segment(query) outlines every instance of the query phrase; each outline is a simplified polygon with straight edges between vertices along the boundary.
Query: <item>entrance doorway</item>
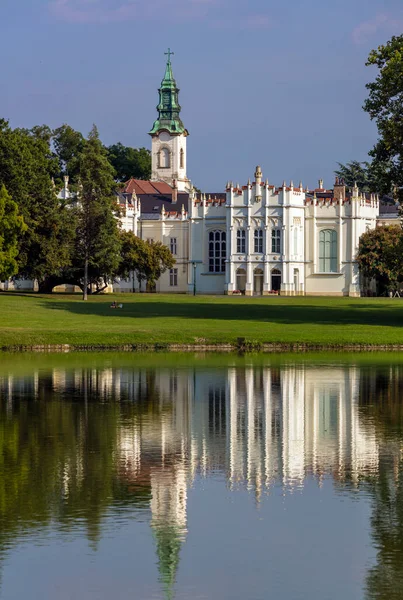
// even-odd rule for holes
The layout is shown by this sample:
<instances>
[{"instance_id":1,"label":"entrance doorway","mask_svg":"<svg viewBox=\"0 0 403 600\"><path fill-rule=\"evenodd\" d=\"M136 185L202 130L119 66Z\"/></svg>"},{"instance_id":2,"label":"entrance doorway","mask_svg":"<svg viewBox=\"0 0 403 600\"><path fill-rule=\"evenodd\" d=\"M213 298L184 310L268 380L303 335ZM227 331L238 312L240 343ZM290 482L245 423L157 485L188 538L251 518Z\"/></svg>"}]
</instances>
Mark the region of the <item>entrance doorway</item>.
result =
<instances>
[{"instance_id":1,"label":"entrance doorway","mask_svg":"<svg viewBox=\"0 0 403 600\"><path fill-rule=\"evenodd\" d=\"M238 268L236 272L236 289L242 293L244 294L245 293L246 285L246 273L245 269L241 268Z\"/></svg>"},{"instance_id":2,"label":"entrance doorway","mask_svg":"<svg viewBox=\"0 0 403 600\"><path fill-rule=\"evenodd\" d=\"M274 291L280 291L281 287L282 278L281 271L277 269L273 269L271 272L271 290Z\"/></svg>"},{"instance_id":3,"label":"entrance doorway","mask_svg":"<svg viewBox=\"0 0 403 600\"><path fill-rule=\"evenodd\" d=\"M262 295L263 291L263 270L259 268L258 268L254 270L253 290L255 295Z\"/></svg>"}]
</instances>

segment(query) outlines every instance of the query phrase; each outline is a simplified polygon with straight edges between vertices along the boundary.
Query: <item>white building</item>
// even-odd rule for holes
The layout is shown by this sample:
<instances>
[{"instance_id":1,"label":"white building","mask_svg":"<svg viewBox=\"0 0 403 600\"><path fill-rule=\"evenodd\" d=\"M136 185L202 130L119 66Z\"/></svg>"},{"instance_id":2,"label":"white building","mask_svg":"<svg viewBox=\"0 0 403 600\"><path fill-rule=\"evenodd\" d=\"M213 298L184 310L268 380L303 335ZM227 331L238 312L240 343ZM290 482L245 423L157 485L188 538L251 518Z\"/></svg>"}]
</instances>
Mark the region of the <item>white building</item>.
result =
<instances>
[{"instance_id":1,"label":"white building","mask_svg":"<svg viewBox=\"0 0 403 600\"><path fill-rule=\"evenodd\" d=\"M333 190L325 189L321 180L317 189L311 190L285 183L280 187L264 182L260 167L256 168L254 181L241 186L228 182L225 193L196 194L186 173L186 141L188 133L181 120L177 88L168 51L166 71L159 90L158 117L150 133L152 140L152 182L130 180L120 196L125 215L122 220L123 226L143 238L162 242L171 249L177 261L174 269L163 275L155 291L184 293L266 295L280 292L285 295L340 295L359 296L363 285L354 259L361 234L376 226L379 215L379 198L374 195L363 195L356 186L349 194L344 183L337 180ZM130 280L115 286L115 291L130 291L137 285Z\"/></svg>"},{"instance_id":2,"label":"white building","mask_svg":"<svg viewBox=\"0 0 403 600\"><path fill-rule=\"evenodd\" d=\"M370 285L360 278L355 258L361 234L379 225L398 221L396 206L380 204L378 196L361 193L357 187L348 193L343 182L337 180L333 189L325 189L322 180L315 190L284 183L278 187L264 180L260 166L256 168L254 181L242 186L228 182L225 191L209 194L195 192L187 175L187 138L189 134L180 117L179 90L173 75L169 49L165 73L159 89L158 117L151 128L152 181L129 180L117 197L122 209L122 227L145 240L159 241L169 247L176 260L174 268L163 274L153 291L175 293L267 295L274 293L286 295L322 295L357 296ZM113 283L109 291L131 292L140 290L138 283L132 278ZM34 288L34 283L25 281L1 284L4 289ZM59 198L69 198L68 179Z\"/></svg>"},{"instance_id":3,"label":"white building","mask_svg":"<svg viewBox=\"0 0 403 600\"><path fill-rule=\"evenodd\" d=\"M354 258L361 234L376 227L379 205L379 197L362 195L356 187L351 194L347 194L345 185L337 181L334 190L325 190L321 181L315 191L304 190L301 183L298 187L284 184L279 188L263 181L261 169L257 166L254 180L241 187L228 182L225 199L191 195L189 202L190 263L195 266L189 277L189 292L195 286L199 293L243 293L247 295L276 293L280 291L285 295L360 295L360 284L358 268Z\"/></svg>"}]
</instances>

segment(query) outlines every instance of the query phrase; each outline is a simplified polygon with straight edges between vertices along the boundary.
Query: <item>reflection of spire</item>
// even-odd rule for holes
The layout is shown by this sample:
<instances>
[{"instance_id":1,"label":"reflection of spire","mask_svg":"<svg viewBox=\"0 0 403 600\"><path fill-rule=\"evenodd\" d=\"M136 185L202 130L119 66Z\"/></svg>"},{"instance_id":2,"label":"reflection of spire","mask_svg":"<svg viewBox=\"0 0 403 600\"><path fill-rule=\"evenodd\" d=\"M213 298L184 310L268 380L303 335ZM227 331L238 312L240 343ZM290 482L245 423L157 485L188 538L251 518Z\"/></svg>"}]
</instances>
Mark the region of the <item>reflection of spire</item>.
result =
<instances>
[{"instance_id":1,"label":"reflection of spire","mask_svg":"<svg viewBox=\"0 0 403 600\"><path fill-rule=\"evenodd\" d=\"M174 587L176 579L176 575L179 563L180 551L183 539L183 535L180 529L173 525L168 524L162 525L154 528L157 548L158 564L160 576L160 580L163 586L166 598L170 600L173 598Z\"/></svg>"},{"instance_id":2,"label":"reflection of spire","mask_svg":"<svg viewBox=\"0 0 403 600\"><path fill-rule=\"evenodd\" d=\"M151 506L152 518L151 525L154 531L157 547L158 565L160 576L160 580L164 588L167 599L173 598L173 591L179 562L181 546L185 538L186 532L187 490L187 468L183 459L180 464L154 471L151 476L151 483L152 495Z\"/></svg>"}]
</instances>

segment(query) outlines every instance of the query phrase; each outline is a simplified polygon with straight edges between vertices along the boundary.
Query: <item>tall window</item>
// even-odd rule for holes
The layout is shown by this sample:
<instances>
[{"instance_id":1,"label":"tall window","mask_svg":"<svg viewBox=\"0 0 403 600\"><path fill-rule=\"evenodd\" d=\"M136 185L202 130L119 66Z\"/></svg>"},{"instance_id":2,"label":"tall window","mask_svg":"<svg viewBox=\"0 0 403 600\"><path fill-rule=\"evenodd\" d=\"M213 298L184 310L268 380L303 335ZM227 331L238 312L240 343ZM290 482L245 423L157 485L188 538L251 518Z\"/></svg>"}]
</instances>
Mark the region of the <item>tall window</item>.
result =
<instances>
[{"instance_id":1,"label":"tall window","mask_svg":"<svg viewBox=\"0 0 403 600\"><path fill-rule=\"evenodd\" d=\"M170 156L168 148L161 148L160 153L160 167L163 168L169 168L170 166Z\"/></svg>"},{"instance_id":2,"label":"tall window","mask_svg":"<svg viewBox=\"0 0 403 600\"><path fill-rule=\"evenodd\" d=\"M272 253L280 254L281 252L281 230L279 229L273 229L272 232Z\"/></svg>"},{"instance_id":3,"label":"tall window","mask_svg":"<svg viewBox=\"0 0 403 600\"><path fill-rule=\"evenodd\" d=\"M298 256L299 252L298 245L298 228L296 227L294 227L294 255L297 256Z\"/></svg>"},{"instance_id":4,"label":"tall window","mask_svg":"<svg viewBox=\"0 0 403 600\"><path fill-rule=\"evenodd\" d=\"M182 147L180 150L180 168L183 169L184 167L184 151Z\"/></svg>"},{"instance_id":5,"label":"tall window","mask_svg":"<svg viewBox=\"0 0 403 600\"><path fill-rule=\"evenodd\" d=\"M169 276L170 274L170 286L173 287L177 286L178 284L178 269L176 268L172 268L174 269L170 269Z\"/></svg>"},{"instance_id":6,"label":"tall window","mask_svg":"<svg viewBox=\"0 0 403 600\"><path fill-rule=\"evenodd\" d=\"M263 230L261 229L256 229L254 233L254 252L257 253L263 253Z\"/></svg>"},{"instance_id":7,"label":"tall window","mask_svg":"<svg viewBox=\"0 0 403 600\"><path fill-rule=\"evenodd\" d=\"M170 237L170 250L173 255L176 255L177 253L177 238Z\"/></svg>"},{"instance_id":8,"label":"tall window","mask_svg":"<svg viewBox=\"0 0 403 600\"><path fill-rule=\"evenodd\" d=\"M246 233L245 229L238 229L237 232L237 253L245 253L246 251Z\"/></svg>"},{"instance_id":9,"label":"tall window","mask_svg":"<svg viewBox=\"0 0 403 600\"><path fill-rule=\"evenodd\" d=\"M209 232L209 272L221 273L225 271L226 245L226 232L221 230L217 230Z\"/></svg>"},{"instance_id":10,"label":"tall window","mask_svg":"<svg viewBox=\"0 0 403 600\"><path fill-rule=\"evenodd\" d=\"M337 231L330 229L325 230L321 230L319 234L319 271L327 273L337 272Z\"/></svg>"}]
</instances>

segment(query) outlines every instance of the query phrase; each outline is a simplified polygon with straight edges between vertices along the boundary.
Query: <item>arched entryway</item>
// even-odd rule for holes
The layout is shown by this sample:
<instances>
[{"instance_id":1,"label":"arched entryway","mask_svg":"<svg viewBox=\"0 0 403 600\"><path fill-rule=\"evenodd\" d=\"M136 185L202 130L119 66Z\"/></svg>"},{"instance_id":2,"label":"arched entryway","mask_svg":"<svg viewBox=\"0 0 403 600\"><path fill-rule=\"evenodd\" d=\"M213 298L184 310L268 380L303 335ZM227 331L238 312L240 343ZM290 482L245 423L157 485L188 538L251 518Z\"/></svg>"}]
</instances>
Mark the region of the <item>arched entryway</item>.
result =
<instances>
[{"instance_id":1,"label":"arched entryway","mask_svg":"<svg viewBox=\"0 0 403 600\"><path fill-rule=\"evenodd\" d=\"M263 291L263 270L259 268L258 268L254 270L253 286L253 290L255 295L262 295Z\"/></svg>"},{"instance_id":2,"label":"arched entryway","mask_svg":"<svg viewBox=\"0 0 403 600\"><path fill-rule=\"evenodd\" d=\"M282 278L281 271L277 269L273 269L271 272L271 290L274 291L280 291L281 287Z\"/></svg>"},{"instance_id":3,"label":"arched entryway","mask_svg":"<svg viewBox=\"0 0 403 600\"><path fill-rule=\"evenodd\" d=\"M246 284L246 273L245 269L241 268L238 268L236 272L236 289L241 292L245 294Z\"/></svg>"}]
</instances>

